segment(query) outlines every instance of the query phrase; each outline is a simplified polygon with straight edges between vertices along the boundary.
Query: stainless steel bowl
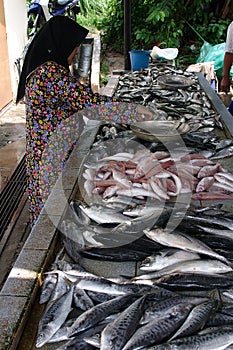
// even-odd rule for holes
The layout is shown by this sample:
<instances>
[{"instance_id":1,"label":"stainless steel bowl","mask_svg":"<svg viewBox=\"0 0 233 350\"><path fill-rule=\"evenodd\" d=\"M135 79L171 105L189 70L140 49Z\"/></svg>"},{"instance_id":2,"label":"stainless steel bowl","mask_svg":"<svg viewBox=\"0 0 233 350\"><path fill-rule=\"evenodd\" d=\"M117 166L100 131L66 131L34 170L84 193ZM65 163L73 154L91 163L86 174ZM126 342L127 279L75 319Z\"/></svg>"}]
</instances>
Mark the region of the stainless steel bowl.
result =
<instances>
[{"instance_id":1,"label":"stainless steel bowl","mask_svg":"<svg viewBox=\"0 0 233 350\"><path fill-rule=\"evenodd\" d=\"M182 123L178 121L168 121L152 120L154 121L149 121L137 122L131 125L131 129L135 135L141 139L148 141L161 141L159 142L168 141L172 141L178 139L182 135L189 131L189 125L185 123Z\"/></svg>"}]
</instances>

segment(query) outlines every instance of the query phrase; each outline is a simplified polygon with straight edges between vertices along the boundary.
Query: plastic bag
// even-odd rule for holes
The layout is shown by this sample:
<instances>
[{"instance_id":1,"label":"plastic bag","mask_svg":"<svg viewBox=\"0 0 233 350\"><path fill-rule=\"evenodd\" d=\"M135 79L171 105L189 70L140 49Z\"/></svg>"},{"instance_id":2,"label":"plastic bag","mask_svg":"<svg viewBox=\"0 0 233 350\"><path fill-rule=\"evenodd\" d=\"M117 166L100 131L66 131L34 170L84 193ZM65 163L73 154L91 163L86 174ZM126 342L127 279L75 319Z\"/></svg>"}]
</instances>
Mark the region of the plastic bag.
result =
<instances>
[{"instance_id":1,"label":"plastic bag","mask_svg":"<svg viewBox=\"0 0 233 350\"><path fill-rule=\"evenodd\" d=\"M151 54L152 59L158 59L163 58L168 60L172 60L176 58L178 54L178 49L176 48L166 48L162 49L157 46L154 46L152 50L150 56Z\"/></svg>"},{"instance_id":2,"label":"plastic bag","mask_svg":"<svg viewBox=\"0 0 233 350\"><path fill-rule=\"evenodd\" d=\"M199 58L198 56L197 63L202 62L209 62L213 61L214 63L214 69L216 73L219 78L222 76L222 71L224 62L225 48L226 44L225 42L223 43L212 46L212 45L206 42L205 41L201 48ZM230 75L233 76L233 66L230 71Z\"/></svg>"},{"instance_id":3,"label":"plastic bag","mask_svg":"<svg viewBox=\"0 0 233 350\"><path fill-rule=\"evenodd\" d=\"M200 50L200 54L197 60L197 63L201 63L206 62L205 59L205 58L210 50L211 50L213 46L209 43L205 41L204 42L204 43L201 48Z\"/></svg>"}]
</instances>

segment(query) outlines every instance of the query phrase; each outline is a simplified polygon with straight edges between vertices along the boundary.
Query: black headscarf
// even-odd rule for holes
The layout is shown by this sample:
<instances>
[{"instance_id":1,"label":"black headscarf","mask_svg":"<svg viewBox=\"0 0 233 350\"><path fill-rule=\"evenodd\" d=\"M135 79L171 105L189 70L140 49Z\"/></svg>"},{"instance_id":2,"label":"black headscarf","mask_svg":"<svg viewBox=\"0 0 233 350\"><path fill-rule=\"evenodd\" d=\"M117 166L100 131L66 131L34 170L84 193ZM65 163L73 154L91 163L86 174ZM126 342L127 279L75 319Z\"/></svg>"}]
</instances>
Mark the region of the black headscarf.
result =
<instances>
[{"instance_id":1,"label":"black headscarf","mask_svg":"<svg viewBox=\"0 0 233 350\"><path fill-rule=\"evenodd\" d=\"M27 76L34 70L42 64L48 61L53 61L67 68L69 68L67 59L74 49L75 47L79 46L88 34L88 30L77 23L73 20L65 16L54 16L49 20L35 36L29 46L25 57L18 87L16 102L17 103L22 99L25 93L25 87Z\"/></svg>"}]
</instances>

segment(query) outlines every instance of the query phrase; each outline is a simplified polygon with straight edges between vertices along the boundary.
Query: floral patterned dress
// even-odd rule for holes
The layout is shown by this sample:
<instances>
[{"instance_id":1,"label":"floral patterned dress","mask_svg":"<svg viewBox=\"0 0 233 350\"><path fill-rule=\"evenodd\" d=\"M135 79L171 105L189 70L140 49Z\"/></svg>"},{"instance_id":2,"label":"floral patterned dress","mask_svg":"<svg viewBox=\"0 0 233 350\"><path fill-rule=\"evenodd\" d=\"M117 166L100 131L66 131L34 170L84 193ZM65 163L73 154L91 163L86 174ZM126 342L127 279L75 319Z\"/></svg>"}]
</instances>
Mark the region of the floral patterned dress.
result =
<instances>
[{"instance_id":1,"label":"floral patterned dress","mask_svg":"<svg viewBox=\"0 0 233 350\"><path fill-rule=\"evenodd\" d=\"M95 93L88 87L82 84L64 67L54 62L46 62L31 73L28 78L25 92L26 112L26 160L30 221L32 225L35 223L48 197L72 150L74 144L74 140L72 136L72 127L69 122L73 114L85 108L89 109L92 106L102 105L102 112L98 115L89 113L88 118L111 120L117 122L130 123L136 119L132 113L118 113L121 103L112 98ZM78 125L72 125L77 128Z\"/></svg>"}]
</instances>

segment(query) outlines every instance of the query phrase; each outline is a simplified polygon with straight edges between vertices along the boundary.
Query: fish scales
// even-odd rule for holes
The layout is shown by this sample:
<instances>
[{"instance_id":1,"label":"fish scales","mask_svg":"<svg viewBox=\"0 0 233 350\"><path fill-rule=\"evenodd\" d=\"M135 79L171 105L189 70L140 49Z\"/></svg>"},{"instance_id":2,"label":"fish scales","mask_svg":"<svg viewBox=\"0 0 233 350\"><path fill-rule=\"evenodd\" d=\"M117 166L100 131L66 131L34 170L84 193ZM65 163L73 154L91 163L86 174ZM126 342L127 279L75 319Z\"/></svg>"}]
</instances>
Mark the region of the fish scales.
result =
<instances>
[{"instance_id":1,"label":"fish scales","mask_svg":"<svg viewBox=\"0 0 233 350\"><path fill-rule=\"evenodd\" d=\"M169 290L178 292L179 291L190 291L194 290L199 291L207 291L217 289L222 290L226 288L233 288L233 278L225 276L219 275L210 275L212 276L207 275L203 276L202 274L180 274L178 273L176 274L164 276L154 282L155 285L160 287L169 289Z\"/></svg>"},{"instance_id":2,"label":"fish scales","mask_svg":"<svg viewBox=\"0 0 233 350\"><path fill-rule=\"evenodd\" d=\"M90 309L89 309L81 314L69 328L68 332L68 336L70 337L83 331L91 327L104 319L113 313L115 313L122 309L126 304L132 300L133 296L128 294L128 295L117 297L108 301L96 305Z\"/></svg>"},{"instance_id":3,"label":"fish scales","mask_svg":"<svg viewBox=\"0 0 233 350\"><path fill-rule=\"evenodd\" d=\"M133 350L147 347L156 344L160 343L167 339L179 328L186 318L190 310L190 306L183 304L179 304L174 307L171 312L166 313L158 318L154 319L143 326L138 328L129 341L125 345L122 350Z\"/></svg>"},{"instance_id":4,"label":"fish scales","mask_svg":"<svg viewBox=\"0 0 233 350\"><path fill-rule=\"evenodd\" d=\"M193 297L183 296L173 295L169 297L169 294L166 299L158 300L151 300L147 301L145 306L145 310L140 320L140 324L142 325L147 323L153 320L154 319L159 317L168 312L171 312L172 309L178 305L181 304L189 305L190 310L194 305L199 304L203 302L208 300L209 299L198 297Z\"/></svg>"},{"instance_id":5,"label":"fish scales","mask_svg":"<svg viewBox=\"0 0 233 350\"><path fill-rule=\"evenodd\" d=\"M39 348L48 342L51 337L52 337L65 321L67 317L71 310L71 306L73 297L73 285L71 285L69 291L58 299L57 299L52 303L49 306L46 310L39 323L37 336L36 343L36 347Z\"/></svg>"},{"instance_id":6,"label":"fish scales","mask_svg":"<svg viewBox=\"0 0 233 350\"><path fill-rule=\"evenodd\" d=\"M137 327L144 308L144 304L146 299L146 294L136 300L117 317L114 321L110 322L102 332L101 335L100 350L122 350L123 347L135 331Z\"/></svg>"},{"instance_id":7,"label":"fish scales","mask_svg":"<svg viewBox=\"0 0 233 350\"><path fill-rule=\"evenodd\" d=\"M173 231L172 233L165 229L160 229L145 229L144 232L148 237L163 245L167 246L171 246L175 248L178 248L194 252L201 254L208 255L229 264L228 260L224 257L218 254L201 241L181 232L177 232Z\"/></svg>"},{"instance_id":8,"label":"fish scales","mask_svg":"<svg viewBox=\"0 0 233 350\"><path fill-rule=\"evenodd\" d=\"M198 331L203 328L209 319L216 313L218 305L218 302L215 300L210 300L195 306L190 312L188 316L182 325L177 331L169 340L170 341L176 338L184 337L189 336L196 333Z\"/></svg>"},{"instance_id":9,"label":"fish scales","mask_svg":"<svg viewBox=\"0 0 233 350\"><path fill-rule=\"evenodd\" d=\"M203 275L207 274L211 275L212 274L221 274L229 272L232 272L233 270L230 266L225 264L218 260L210 259L197 259L195 260L189 260L178 262L169 266L159 270L159 271L152 272L148 274L143 275L139 275L139 276L134 278L134 280L144 280L148 279L152 280L164 275L171 274L179 272L190 273L202 273Z\"/></svg>"},{"instance_id":10,"label":"fish scales","mask_svg":"<svg viewBox=\"0 0 233 350\"><path fill-rule=\"evenodd\" d=\"M147 350L189 350L193 349L208 350L222 350L227 349L227 347L233 343L233 327L229 328L218 328L212 329L204 334L199 334L174 340L173 341L164 343L160 345L147 348Z\"/></svg>"}]
</instances>

